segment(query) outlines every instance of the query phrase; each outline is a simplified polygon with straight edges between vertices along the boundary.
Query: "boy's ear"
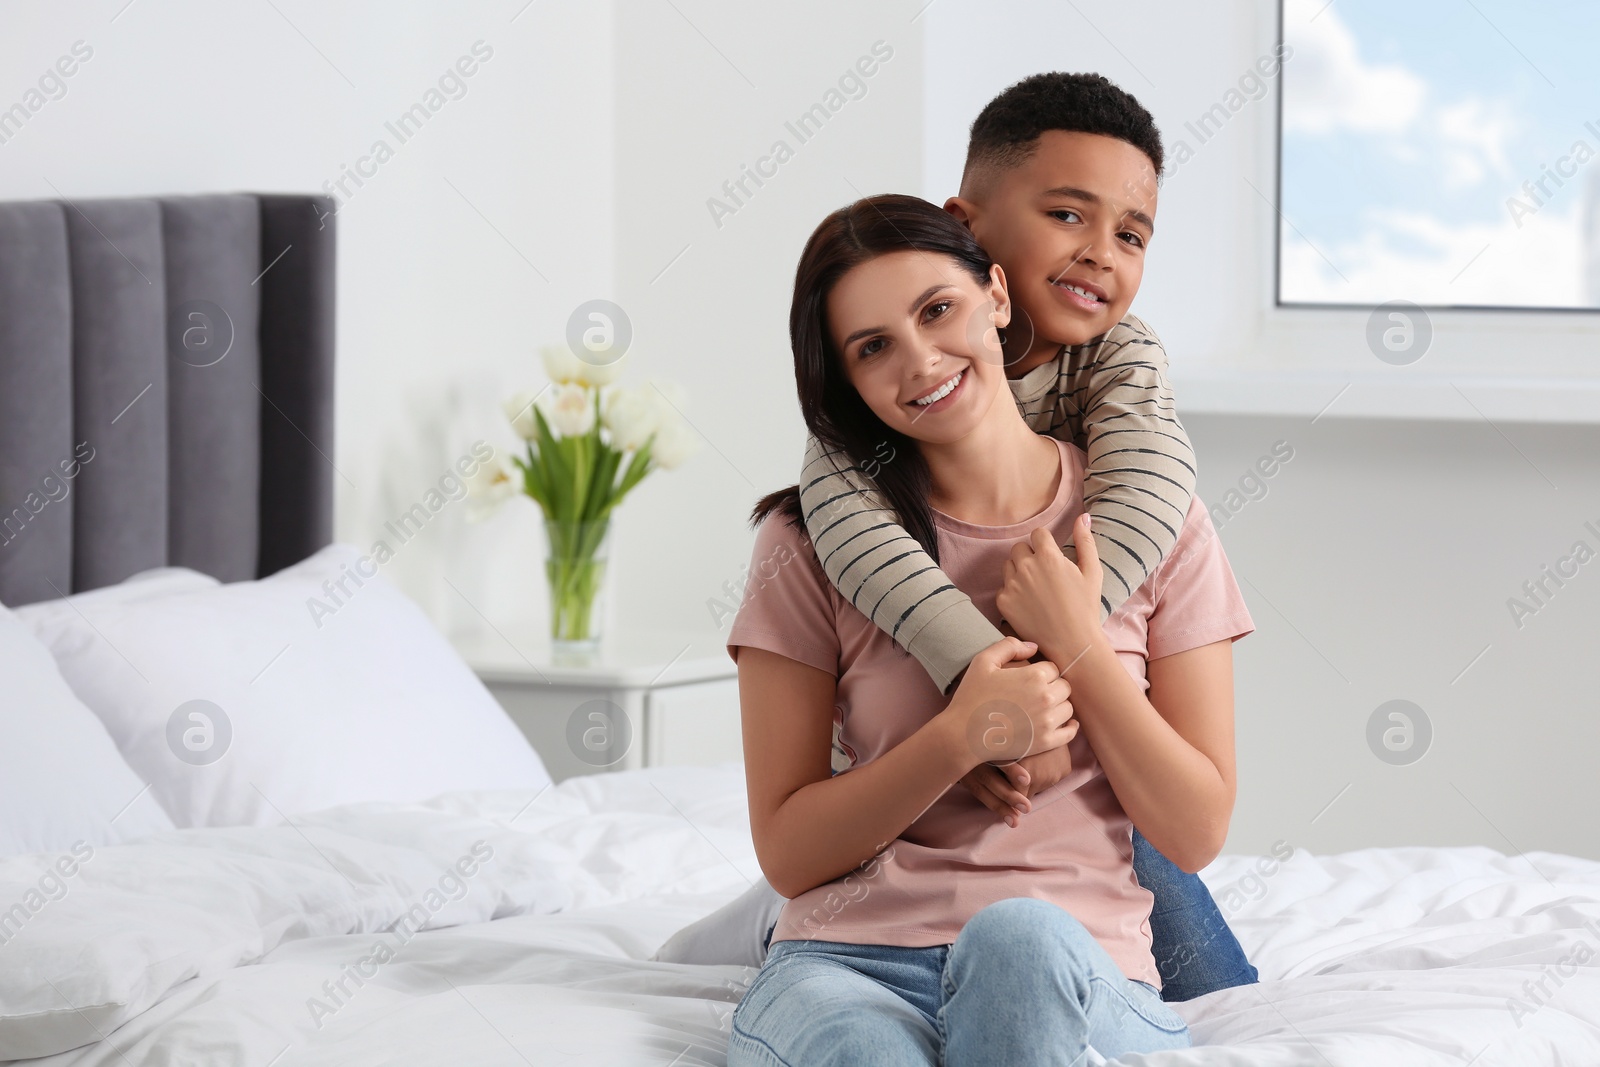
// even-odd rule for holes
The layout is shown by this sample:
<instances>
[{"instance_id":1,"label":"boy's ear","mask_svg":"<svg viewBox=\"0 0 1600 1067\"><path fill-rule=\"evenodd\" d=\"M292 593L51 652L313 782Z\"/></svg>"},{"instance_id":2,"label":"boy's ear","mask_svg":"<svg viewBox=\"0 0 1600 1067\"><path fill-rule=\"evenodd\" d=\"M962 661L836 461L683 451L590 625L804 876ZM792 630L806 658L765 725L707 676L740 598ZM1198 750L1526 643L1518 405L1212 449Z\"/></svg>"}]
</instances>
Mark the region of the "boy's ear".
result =
<instances>
[{"instance_id":1,"label":"boy's ear","mask_svg":"<svg viewBox=\"0 0 1600 1067\"><path fill-rule=\"evenodd\" d=\"M973 222L978 213L978 207L975 202L959 196L955 196L948 199L944 205L944 209L955 217L971 232L973 226Z\"/></svg>"}]
</instances>

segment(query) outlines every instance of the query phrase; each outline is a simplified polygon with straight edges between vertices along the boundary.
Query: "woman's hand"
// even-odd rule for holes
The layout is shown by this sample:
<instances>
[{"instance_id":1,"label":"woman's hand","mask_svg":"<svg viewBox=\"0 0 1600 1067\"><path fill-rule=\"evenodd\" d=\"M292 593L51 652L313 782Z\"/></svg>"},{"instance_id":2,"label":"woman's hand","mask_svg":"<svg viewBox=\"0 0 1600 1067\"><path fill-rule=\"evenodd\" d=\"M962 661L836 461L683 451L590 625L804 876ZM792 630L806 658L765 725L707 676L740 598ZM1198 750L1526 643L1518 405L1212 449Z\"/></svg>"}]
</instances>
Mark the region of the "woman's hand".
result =
<instances>
[{"instance_id":1,"label":"woman's hand","mask_svg":"<svg viewBox=\"0 0 1600 1067\"><path fill-rule=\"evenodd\" d=\"M954 743L962 747L961 755L968 771L981 763L996 760L1014 760L1065 745L1076 732L1068 684L1051 661L1026 662L1037 650L1037 644L1006 636L974 656L948 706L941 714L951 731L960 732Z\"/></svg>"},{"instance_id":2,"label":"woman's hand","mask_svg":"<svg viewBox=\"0 0 1600 1067\"><path fill-rule=\"evenodd\" d=\"M1003 584L996 598L996 607L1015 631L1061 659L1063 672L1101 631L1100 606L1102 571L1090 527L1090 516L1085 512L1072 527L1077 563L1065 556L1046 527L1035 528L1028 541L1015 544L1004 567Z\"/></svg>"},{"instance_id":3,"label":"woman's hand","mask_svg":"<svg viewBox=\"0 0 1600 1067\"><path fill-rule=\"evenodd\" d=\"M1000 765L981 764L961 779L961 783L981 802L1014 828L1019 825L1021 816L1031 811L1031 798L1056 785L1070 773L1072 764L1069 746L1064 744L1052 750L1036 753L1021 760ZM1076 736L1079 719L1074 718L1068 725L1072 735Z\"/></svg>"}]
</instances>

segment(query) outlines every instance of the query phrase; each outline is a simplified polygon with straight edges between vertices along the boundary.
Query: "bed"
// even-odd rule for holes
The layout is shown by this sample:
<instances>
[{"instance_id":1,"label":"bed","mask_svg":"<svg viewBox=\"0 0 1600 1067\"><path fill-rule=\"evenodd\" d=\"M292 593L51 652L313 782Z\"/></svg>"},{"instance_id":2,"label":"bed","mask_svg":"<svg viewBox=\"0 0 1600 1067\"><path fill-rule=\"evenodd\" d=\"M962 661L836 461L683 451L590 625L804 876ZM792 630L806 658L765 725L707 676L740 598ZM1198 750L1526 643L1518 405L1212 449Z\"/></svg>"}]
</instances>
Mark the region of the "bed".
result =
<instances>
[{"instance_id":1,"label":"bed","mask_svg":"<svg viewBox=\"0 0 1600 1067\"><path fill-rule=\"evenodd\" d=\"M291 869L317 871L329 895L341 884L337 865L363 885L385 881L390 900L348 931L264 941L257 959L251 929L233 930L229 943L252 947L205 963L102 1041L32 1062L53 1067L106 1067L126 1063L288 1064L722 1064L730 1015L753 970L651 962L650 957L673 932L731 899L758 874L748 836L741 768L728 765L713 770L661 768L571 779L540 793L459 793L412 807L365 806L295 820L309 839L265 827L251 832L277 841L251 850ZM1119 1061L1155 1065L1593 1064L1600 1061L1600 979L1590 958L1600 938L1600 864L1544 852L1511 859L1486 848L1413 848L1314 856L1297 851L1262 878L1260 857L1222 856L1203 875L1219 899L1242 883L1261 887L1229 919L1263 980L1178 1005L1198 1047ZM382 862L356 867L354 839L395 841L397 828L409 846L445 857L466 853L475 839L491 841L497 858L478 875L471 912L444 917L459 924L419 932L358 984L327 990L389 940L379 928L429 888L425 876L408 885ZM130 870L161 871L160 849L198 852L221 866L217 830L180 830L155 843L122 846ZM147 934L171 942L151 955L194 949L184 939L195 917L179 912ZM1540 1007L1525 985L1562 970L1561 981ZM283 904L322 899L300 884ZM123 886L125 909L140 899L136 884ZM218 904L201 896L192 903L201 912Z\"/></svg>"},{"instance_id":2,"label":"bed","mask_svg":"<svg viewBox=\"0 0 1600 1067\"><path fill-rule=\"evenodd\" d=\"M333 234L325 198L240 195L0 206L0 510L13 521L0 547L0 808L0 1060L43 1065L724 1064L731 1013L754 971L746 966L673 964L652 958L673 933L730 903L757 878L740 767L648 769L550 782L540 762L417 609L381 580L358 583L329 619L306 620L302 602L366 558L331 540ZM1132 1065L1600 1064L1600 863L1546 852L1509 857L1485 848L1386 848L1331 855L1222 856L1203 873L1263 980L1180 1004L1197 1047L1116 1061Z\"/></svg>"}]
</instances>

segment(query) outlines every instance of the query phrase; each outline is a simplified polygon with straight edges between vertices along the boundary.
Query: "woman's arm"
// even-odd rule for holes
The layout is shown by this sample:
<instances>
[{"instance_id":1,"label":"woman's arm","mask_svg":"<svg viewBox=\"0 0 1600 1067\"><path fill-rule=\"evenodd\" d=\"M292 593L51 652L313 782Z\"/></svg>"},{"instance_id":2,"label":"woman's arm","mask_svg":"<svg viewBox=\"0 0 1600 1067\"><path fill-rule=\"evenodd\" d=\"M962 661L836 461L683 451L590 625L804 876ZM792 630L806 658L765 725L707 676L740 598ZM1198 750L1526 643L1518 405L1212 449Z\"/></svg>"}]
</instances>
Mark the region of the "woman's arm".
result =
<instances>
[{"instance_id":1,"label":"woman's arm","mask_svg":"<svg viewBox=\"0 0 1600 1067\"><path fill-rule=\"evenodd\" d=\"M1232 658L1230 639L1148 662L1149 697L1126 671L1103 635L1068 672L1082 728L1125 812L1147 840L1183 871L1196 873L1221 853L1235 800Z\"/></svg>"},{"instance_id":2,"label":"woman's arm","mask_svg":"<svg viewBox=\"0 0 1600 1067\"><path fill-rule=\"evenodd\" d=\"M836 776L830 776L831 735L837 680L829 673L758 647L742 646L737 657L751 826L758 859L773 889L790 898L843 875L872 858L916 820L956 781L985 759L1024 755L1059 743L1073 710L1054 664L1044 663L1005 667L1011 661L1025 661L1037 651L1033 644L1007 637L977 654L946 709L884 755ZM968 742L974 710L1000 699L1029 716L1026 730L1011 722L1012 735L1027 734L1020 750L990 754Z\"/></svg>"},{"instance_id":3,"label":"woman's arm","mask_svg":"<svg viewBox=\"0 0 1600 1067\"><path fill-rule=\"evenodd\" d=\"M1149 697L1120 663L1099 621L1099 564L1086 518L1073 529L1079 563L1067 559L1043 527L1014 551L997 604L1018 633L1036 638L1041 654L1066 665L1078 719L1125 812L1148 841L1180 868L1193 874L1213 860L1223 847L1235 797L1231 642L1223 641L1148 662Z\"/></svg>"}]
</instances>

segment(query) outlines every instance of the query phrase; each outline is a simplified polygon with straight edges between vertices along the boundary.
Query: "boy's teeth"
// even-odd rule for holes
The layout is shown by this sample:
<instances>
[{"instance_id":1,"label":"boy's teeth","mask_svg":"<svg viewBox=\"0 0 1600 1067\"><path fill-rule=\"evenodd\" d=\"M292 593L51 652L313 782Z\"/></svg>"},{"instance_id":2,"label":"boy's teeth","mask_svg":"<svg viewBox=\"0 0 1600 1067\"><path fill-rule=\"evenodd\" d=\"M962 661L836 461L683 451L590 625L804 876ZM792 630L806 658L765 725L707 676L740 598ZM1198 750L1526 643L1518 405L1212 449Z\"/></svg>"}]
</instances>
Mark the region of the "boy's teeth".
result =
<instances>
[{"instance_id":1,"label":"boy's teeth","mask_svg":"<svg viewBox=\"0 0 1600 1067\"><path fill-rule=\"evenodd\" d=\"M943 387L931 395L913 401L913 403L922 406L926 406L948 395L960 382L964 372L960 372Z\"/></svg>"},{"instance_id":2,"label":"boy's teeth","mask_svg":"<svg viewBox=\"0 0 1600 1067\"><path fill-rule=\"evenodd\" d=\"M1091 300L1099 301L1099 297L1082 288L1066 283L1059 283L1067 290Z\"/></svg>"}]
</instances>

